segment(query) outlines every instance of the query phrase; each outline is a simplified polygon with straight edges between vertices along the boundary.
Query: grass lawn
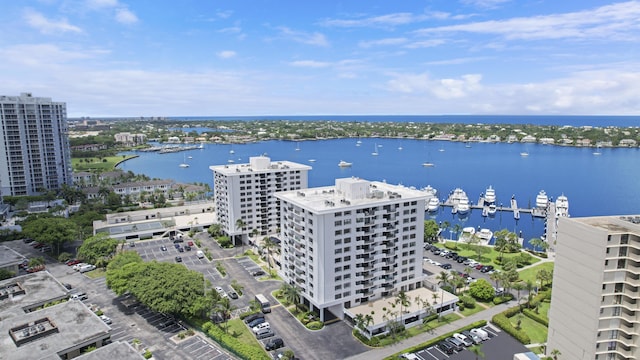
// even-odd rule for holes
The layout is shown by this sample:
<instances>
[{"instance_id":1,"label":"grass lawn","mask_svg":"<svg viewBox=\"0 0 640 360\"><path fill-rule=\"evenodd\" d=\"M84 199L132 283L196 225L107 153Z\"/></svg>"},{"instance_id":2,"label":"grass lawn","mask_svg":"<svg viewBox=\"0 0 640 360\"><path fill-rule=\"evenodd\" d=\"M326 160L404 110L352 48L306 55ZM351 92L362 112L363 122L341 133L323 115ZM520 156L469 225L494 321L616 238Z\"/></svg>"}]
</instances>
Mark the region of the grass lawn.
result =
<instances>
[{"instance_id":1,"label":"grass lawn","mask_svg":"<svg viewBox=\"0 0 640 360\"><path fill-rule=\"evenodd\" d=\"M445 247L443 244L439 243L434 245L443 248L450 249L454 246L454 250L460 255L473 259L485 265L492 265L498 269L502 269L501 265L496 264L494 260L500 256L500 253L494 250L493 246L483 246L490 251L484 253L479 260L477 254L474 250L468 248L468 244L462 243L455 241L446 241L449 247ZM512 258L520 255L522 252L516 253L505 253L502 255L506 258ZM534 264L540 261L540 259L536 257L532 256L530 264Z\"/></svg>"},{"instance_id":2,"label":"grass lawn","mask_svg":"<svg viewBox=\"0 0 640 360\"><path fill-rule=\"evenodd\" d=\"M522 314L520 320L521 318L521 328L530 338L532 343L542 343L546 342L548 330L545 326L537 322ZM514 327L516 327L519 315L515 315L509 319Z\"/></svg>"},{"instance_id":3,"label":"grass lawn","mask_svg":"<svg viewBox=\"0 0 640 360\"><path fill-rule=\"evenodd\" d=\"M114 170L116 164L124 160L136 157L138 157L137 156L129 156L114 156L104 157L100 159L98 158L72 158L72 165L73 171L89 171L93 170L104 171L110 171Z\"/></svg>"},{"instance_id":4,"label":"grass lawn","mask_svg":"<svg viewBox=\"0 0 640 360\"><path fill-rule=\"evenodd\" d=\"M554 262L545 262L535 266L519 271L519 277L524 281L531 280L534 284L538 283L536 279L536 275L540 270L545 269L548 271L552 271L554 266Z\"/></svg>"},{"instance_id":5,"label":"grass lawn","mask_svg":"<svg viewBox=\"0 0 640 360\"><path fill-rule=\"evenodd\" d=\"M258 348L262 349L262 347L255 337L241 319L233 319L228 321L227 325L228 327L228 333L241 342Z\"/></svg>"},{"instance_id":6,"label":"grass lawn","mask_svg":"<svg viewBox=\"0 0 640 360\"><path fill-rule=\"evenodd\" d=\"M96 269L85 273L86 276L92 279L103 277L106 275L106 271L102 268L98 268Z\"/></svg>"},{"instance_id":7,"label":"grass lawn","mask_svg":"<svg viewBox=\"0 0 640 360\"><path fill-rule=\"evenodd\" d=\"M476 304L474 308L466 308L462 311L460 311L461 314L466 317L487 309L481 305L477 303Z\"/></svg>"}]
</instances>

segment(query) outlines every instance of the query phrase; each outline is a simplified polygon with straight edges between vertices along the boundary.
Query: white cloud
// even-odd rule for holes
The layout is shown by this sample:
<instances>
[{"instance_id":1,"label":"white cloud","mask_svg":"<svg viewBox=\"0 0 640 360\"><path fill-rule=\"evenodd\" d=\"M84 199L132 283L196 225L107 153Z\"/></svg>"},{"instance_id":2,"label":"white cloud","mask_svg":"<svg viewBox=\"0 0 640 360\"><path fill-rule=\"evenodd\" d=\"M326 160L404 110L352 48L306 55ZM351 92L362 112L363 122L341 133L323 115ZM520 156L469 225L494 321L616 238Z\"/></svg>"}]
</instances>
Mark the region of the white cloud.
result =
<instances>
[{"instance_id":1,"label":"white cloud","mask_svg":"<svg viewBox=\"0 0 640 360\"><path fill-rule=\"evenodd\" d=\"M217 55L219 58L226 59L232 58L236 56L237 55L235 51L228 50L224 50L217 53Z\"/></svg>"},{"instance_id":2,"label":"white cloud","mask_svg":"<svg viewBox=\"0 0 640 360\"><path fill-rule=\"evenodd\" d=\"M117 22L124 24L132 24L137 23L139 19L138 18L133 12L126 8L117 8L116 11L115 18Z\"/></svg>"},{"instance_id":3,"label":"white cloud","mask_svg":"<svg viewBox=\"0 0 640 360\"><path fill-rule=\"evenodd\" d=\"M118 0L87 0L87 5L91 8L105 8L105 7L109 8L118 6L119 4Z\"/></svg>"},{"instance_id":4,"label":"white cloud","mask_svg":"<svg viewBox=\"0 0 640 360\"><path fill-rule=\"evenodd\" d=\"M17 65L21 66L25 65L33 67L44 67L59 64L67 64L78 60L91 59L96 58L109 53L107 50L100 49L66 50L52 44L41 43L43 44L22 44L6 47L0 49L0 58L4 59L5 63ZM29 54L29 56L24 56L24 54Z\"/></svg>"},{"instance_id":5,"label":"white cloud","mask_svg":"<svg viewBox=\"0 0 640 360\"><path fill-rule=\"evenodd\" d=\"M297 61L293 61L289 63L292 66L297 67L318 68L325 68L331 66L331 63L327 62L323 62L311 60L301 60Z\"/></svg>"},{"instance_id":6,"label":"white cloud","mask_svg":"<svg viewBox=\"0 0 640 360\"><path fill-rule=\"evenodd\" d=\"M595 9L570 13L536 16L525 18L521 17L504 20L496 20L456 25L419 29L416 34L427 35L441 33L465 32L472 33L500 35L507 39L514 40L530 40L576 38L581 39L591 39L595 38L606 39L613 38L631 40L637 40L635 33L639 30L640 26L637 19L640 15L640 2L632 1L603 6Z\"/></svg>"},{"instance_id":7,"label":"white cloud","mask_svg":"<svg viewBox=\"0 0 640 360\"><path fill-rule=\"evenodd\" d=\"M368 48L376 46L386 46L401 45L407 42L409 40L405 38L384 38L386 39L382 39L367 41L362 41L359 43L359 47L366 48Z\"/></svg>"},{"instance_id":8,"label":"white cloud","mask_svg":"<svg viewBox=\"0 0 640 360\"><path fill-rule=\"evenodd\" d=\"M282 36L291 40L302 43L310 45L325 47L329 46L329 42L323 34L316 32L311 33L293 30L287 27L279 27L280 32Z\"/></svg>"},{"instance_id":9,"label":"white cloud","mask_svg":"<svg viewBox=\"0 0 640 360\"><path fill-rule=\"evenodd\" d=\"M447 42L443 39L430 39L432 40L416 41L412 42L404 46L407 48L415 49L420 48L424 48L435 47L446 43Z\"/></svg>"},{"instance_id":10,"label":"white cloud","mask_svg":"<svg viewBox=\"0 0 640 360\"><path fill-rule=\"evenodd\" d=\"M463 4L467 4L483 8L495 8L504 3L512 1L510 0L463 0L461 1Z\"/></svg>"},{"instance_id":11,"label":"white cloud","mask_svg":"<svg viewBox=\"0 0 640 360\"><path fill-rule=\"evenodd\" d=\"M44 34L61 33L70 32L81 33L82 29L76 26L70 24L66 19L54 20L47 19L44 15L31 9L24 10L24 18L29 25Z\"/></svg>"},{"instance_id":12,"label":"white cloud","mask_svg":"<svg viewBox=\"0 0 640 360\"><path fill-rule=\"evenodd\" d=\"M388 26L404 25L424 20L427 16L423 15L415 15L411 13L393 13L384 15L355 19L327 19L321 22L322 25L332 27L365 27Z\"/></svg>"},{"instance_id":13,"label":"white cloud","mask_svg":"<svg viewBox=\"0 0 640 360\"><path fill-rule=\"evenodd\" d=\"M440 99L445 99L462 98L475 93L483 87L480 84L482 76L478 74L463 75L457 79L448 78L438 79L432 79L427 73L421 74L399 74L393 79L388 82L388 89L395 92L410 93L428 93Z\"/></svg>"}]
</instances>

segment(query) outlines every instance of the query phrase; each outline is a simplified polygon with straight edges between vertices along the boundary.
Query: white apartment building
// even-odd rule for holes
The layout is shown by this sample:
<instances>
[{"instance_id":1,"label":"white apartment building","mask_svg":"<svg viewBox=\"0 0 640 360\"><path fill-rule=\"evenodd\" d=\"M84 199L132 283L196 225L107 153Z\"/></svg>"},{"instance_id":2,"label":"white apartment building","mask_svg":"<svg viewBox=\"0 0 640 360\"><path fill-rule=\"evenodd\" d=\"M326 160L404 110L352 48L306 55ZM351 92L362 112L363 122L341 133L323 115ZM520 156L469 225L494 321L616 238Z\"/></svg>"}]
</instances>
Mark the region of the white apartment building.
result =
<instances>
[{"instance_id":1,"label":"white apartment building","mask_svg":"<svg viewBox=\"0 0 640 360\"><path fill-rule=\"evenodd\" d=\"M29 93L23 93L19 96L0 96L0 192L4 195L37 195L43 191L59 189L62 184L72 185L72 174L66 112L66 104L61 102L53 102L50 98L34 97Z\"/></svg>"},{"instance_id":2,"label":"white apartment building","mask_svg":"<svg viewBox=\"0 0 640 360\"><path fill-rule=\"evenodd\" d=\"M380 182L372 182L356 178L336 179L334 186L307 189L274 194L281 200L281 276L289 283L297 286L310 309L318 309L322 322L330 313L339 318L344 319L344 310L390 295L402 289L409 291L423 286L422 259L425 202L427 197L423 192Z\"/></svg>"},{"instance_id":3,"label":"white apartment building","mask_svg":"<svg viewBox=\"0 0 640 360\"><path fill-rule=\"evenodd\" d=\"M230 236L240 235L246 238L255 228L262 236L275 233L280 226L279 200L272 196L274 192L308 188L308 172L312 167L288 161L271 161L270 157L262 156L257 157L250 157L249 164L234 164L209 166L213 172L214 198L217 219L223 230ZM239 219L245 223L244 229L237 228L236 224Z\"/></svg>"},{"instance_id":4,"label":"white apartment building","mask_svg":"<svg viewBox=\"0 0 640 360\"><path fill-rule=\"evenodd\" d=\"M557 349L562 353L562 358L573 359L640 359L640 310L638 303L640 296L640 216L607 216L603 217L569 218L561 217L558 224L557 253L554 270L552 298L549 313L549 321L547 351Z\"/></svg>"}]
</instances>

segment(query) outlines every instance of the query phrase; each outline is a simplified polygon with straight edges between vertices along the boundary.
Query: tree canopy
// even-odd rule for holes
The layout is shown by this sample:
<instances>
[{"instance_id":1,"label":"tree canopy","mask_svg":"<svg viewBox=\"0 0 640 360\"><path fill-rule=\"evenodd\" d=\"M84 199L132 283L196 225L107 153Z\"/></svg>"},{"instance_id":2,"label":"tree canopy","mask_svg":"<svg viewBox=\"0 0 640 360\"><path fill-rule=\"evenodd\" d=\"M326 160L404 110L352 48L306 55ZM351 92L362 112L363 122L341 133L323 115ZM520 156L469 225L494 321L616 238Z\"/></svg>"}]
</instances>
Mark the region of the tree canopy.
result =
<instances>
[{"instance_id":1,"label":"tree canopy","mask_svg":"<svg viewBox=\"0 0 640 360\"><path fill-rule=\"evenodd\" d=\"M432 219L428 220L424 220L424 240L428 242L433 242L437 240L437 236L440 229L436 221Z\"/></svg>"},{"instance_id":2,"label":"tree canopy","mask_svg":"<svg viewBox=\"0 0 640 360\"><path fill-rule=\"evenodd\" d=\"M495 291L493 287L489 282L484 279L478 279L478 280L470 284L469 289L469 294L475 298L484 301L488 301L494 298L495 294Z\"/></svg>"},{"instance_id":3,"label":"tree canopy","mask_svg":"<svg viewBox=\"0 0 640 360\"><path fill-rule=\"evenodd\" d=\"M52 217L50 218L40 218L26 222L23 226L23 232L26 237L29 237L39 242L51 245L54 250L58 253L60 252L60 247L64 245L67 242L73 241L78 236L78 226L72 221L65 218Z\"/></svg>"},{"instance_id":4,"label":"tree canopy","mask_svg":"<svg viewBox=\"0 0 640 360\"><path fill-rule=\"evenodd\" d=\"M205 282L203 274L188 269L182 264L167 263L154 261L148 262L138 261L135 256L126 252L116 256L113 261L108 267L106 278L107 284L116 294L120 295L128 292L135 296L139 301L155 311L167 314L191 316L201 315L212 308L212 298L204 296L204 290Z\"/></svg>"},{"instance_id":5,"label":"tree canopy","mask_svg":"<svg viewBox=\"0 0 640 360\"><path fill-rule=\"evenodd\" d=\"M118 244L117 240L109 237L107 233L99 233L84 240L78 251L77 258L90 263L95 264L98 259L109 257L114 254Z\"/></svg>"}]
</instances>

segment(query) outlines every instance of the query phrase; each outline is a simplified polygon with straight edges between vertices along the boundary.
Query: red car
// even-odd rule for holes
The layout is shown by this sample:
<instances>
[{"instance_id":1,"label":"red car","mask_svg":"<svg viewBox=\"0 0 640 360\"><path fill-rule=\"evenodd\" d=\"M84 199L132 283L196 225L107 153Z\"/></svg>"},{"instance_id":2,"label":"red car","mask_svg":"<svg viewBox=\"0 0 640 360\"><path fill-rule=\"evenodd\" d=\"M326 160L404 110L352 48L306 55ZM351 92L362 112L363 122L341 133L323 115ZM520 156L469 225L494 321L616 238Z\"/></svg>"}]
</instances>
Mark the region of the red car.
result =
<instances>
[{"instance_id":1,"label":"red car","mask_svg":"<svg viewBox=\"0 0 640 360\"><path fill-rule=\"evenodd\" d=\"M69 266L72 266L77 264L80 263L80 260L76 259L71 259L65 262L65 264Z\"/></svg>"},{"instance_id":2,"label":"red car","mask_svg":"<svg viewBox=\"0 0 640 360\"><path fill-rule=\"evenodd\" d=\"M485 265L479 264L475 266L475 269L478 270L483 269L481 268Z\"/></svg>"},{"instance_id":3,"label":"red car","mask_svg":"<svg viewBox=\"0 0 640 360\"><path fill-rule=\"evenodd\" d=\"M45 265L36 265L38 266L31 267L26 270L28 273L32 273L41 271L45 269Z\"/></svg>"},{"instance_id":4,"label":"red car","mask_svg":"<svg viewBox=\"0 0 640 360\"><path fill-rule=\"evenodd\" d=\"M194 245L193 241L189 241L188 244L188 246L193 247Z\"/></svg>"}]
</instances>

